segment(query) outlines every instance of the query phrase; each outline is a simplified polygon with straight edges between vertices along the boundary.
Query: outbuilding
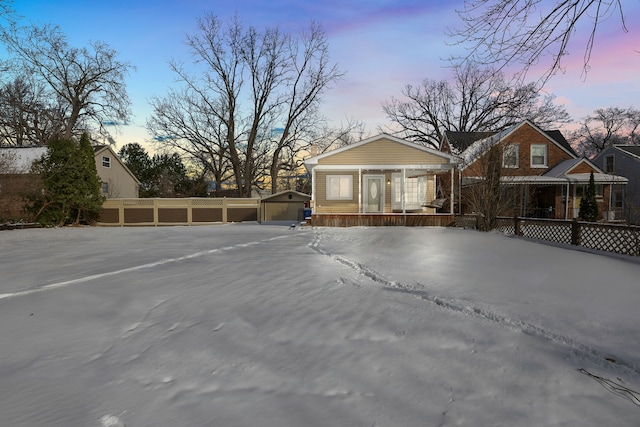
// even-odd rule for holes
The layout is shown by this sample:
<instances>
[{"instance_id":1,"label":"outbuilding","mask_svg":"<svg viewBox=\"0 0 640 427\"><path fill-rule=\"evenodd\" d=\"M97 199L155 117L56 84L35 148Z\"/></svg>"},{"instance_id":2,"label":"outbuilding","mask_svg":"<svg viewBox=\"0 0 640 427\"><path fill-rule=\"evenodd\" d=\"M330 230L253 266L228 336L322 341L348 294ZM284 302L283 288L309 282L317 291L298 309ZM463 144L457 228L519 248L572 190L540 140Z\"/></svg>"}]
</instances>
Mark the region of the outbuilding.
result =
<instances>
[{"instance_id":1,"label":"outbuilding","mask_svg":"<svg viewBox=\"0 0 640 427\"><path fill-rule=\"evenodd\" d=\"M293 190L286 190L268 196L261 199L261 221L304 221L304 209L308 207L312 196Z\"/></svg>"}]
</instances>

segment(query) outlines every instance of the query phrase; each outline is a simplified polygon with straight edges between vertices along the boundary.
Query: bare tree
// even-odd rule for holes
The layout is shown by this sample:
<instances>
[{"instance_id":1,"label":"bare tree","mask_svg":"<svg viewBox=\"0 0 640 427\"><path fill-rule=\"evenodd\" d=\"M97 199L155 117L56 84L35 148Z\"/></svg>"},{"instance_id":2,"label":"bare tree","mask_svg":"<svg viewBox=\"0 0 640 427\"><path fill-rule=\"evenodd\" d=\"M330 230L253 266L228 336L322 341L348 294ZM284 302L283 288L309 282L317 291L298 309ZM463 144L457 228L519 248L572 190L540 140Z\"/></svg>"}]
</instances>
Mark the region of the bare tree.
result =
<instances>
[{"instance_id":1,"label":"bare tree","mask_svg":"<svg viewBox=\"0 0 640 427\"><path fill-rule=\"evenodd\" d=\"M0 146L45 145L51 135L60 134L64 116L60 106L53 103L44 106L43 101L46 97L46 91L41 83L32 79L28 76L21 75L0 87Z\"/></svg>"},{"instance_id":2,"label":"bare tree","mask_svg":"<svg viewBox=\"0 0 640 427\"><path fill-rule=\"evenodd\" d=\"M164 148L169 147L187 155L189 162L199 165L204 174L213 176L216 192L218 194L224 182L233 177L228 156L228 149L224 127L215 114L209 113L215 106L201 93L187 86L179 91L171 90L169 94L162 98L155 97L150 100L154 112L147 121L147 127L151 134L155 136L157 143Z\"/></svg>"},{"instance_id":3,"label":"bare tree","mask_svg":"<svg viewBox=\"0 0 640 427\"><path fill-rule=\"evenodd\" d=\"M505 155L509 153L514 146L507 143L495 144L491 137L476 142L470 146L462 157L463 165L469 169L462 181L462 201L472 213L476 214L478 219L478 228L482 231L489 231L496 227L498 217L514 211L515 202L519 197L518 186L510 185L513 181L513 171L504 165Z\"/></svg>"},{"instance_id":4,"label":"bare tree","mask_svg":"<svg viewBox=\"0 0 640 427\"><path fill-rule=\"evenodd\" d=\"M335 64L330 63L327 40L320 26L312 23L308 32L298 36L284 34L277 28L270 28L260 31L253 27L245 28L237 16L225 26L215 15L208 14L198 21L198 33L186 37L193 61L190 68L173 60L170 66L185 89L181 93L179 102L199 109L199 127L216 136L206 141L212 156L228 159L239 195L243 197L250 196L253 187L261 187L270 179L272 192L276 192L278 174L292 153L300 150L322 121L318 108L321 96L342 74ZM167 122L158 109L167 99L157 98L153 102L155 116L148 121L148 128L153 133L172 130L176 138L166 140L183 150L192 154L198 142L178 129L179 125L176 120L171 126L164 126Z\"/></svg>"},{"instance_id":5,"label":"bare tree","mask_svg":"<svg viewBox=\"0 0 640 427\"><path fill-rule=\"evenodd\" d=\"M18 171L17 164L17 157L15 152L7 150L0 150L0 175L5 174L20 172L27 172L25 171Z\"/></svg>"},{"instance_id":6,"label":"bare tree","mask_svg":"<svg viewBox=\"0 0 640 427\"><path fill-rule=\"evenodd\" d=\"M570 139L576 148L578 153L586 157L593 157L605 148L614 144L640 144L640 139L637 132L640 125L640 111L631 107L626 109L617 107L608 107L595 110L593 114L583 118L578 129L570 135Z\"/></svg>"},{"instance_id":7,"label":"bare tree","mask_svg":"<svg viewBox=\"0 0 640 427\"><path fill-rule=\"evenodd\" d=\"M543 82L562 68L562 59L568 52L568 48L572 37L585 31L586 37L583 53L584 74L588 69L597 30L608 18L618 14L622 31L627 32L622 0L558 0L545 2L540 0L467 0L463 9L457 12L463 22L461 28L451 32L460 42L469 44L470 54L464 59L468 61L494 65L501 68L510 65L518 65L522 67L521 77L532 67L549 56L550 64L542 78Z\"/></svg>"},{"instance_id":8,"label":"bare tree","mask_svg":"<svg viewBox=\"0 0 640 427\"><path fill-rule=\"evenodd\" d=\"M534 83L524 85L507 81L502 73L490 68L483 68L471 63L453 67L454 75L453 84L445 80L440 81L426 79L418 86L406 85L402 92L404 99L394 98L383 104L383 109L391 121L400 127L400 133L403 137L437 149L445 131L472 132L496 131L527 119L545 128L569 121L569 115L562 106L554 104L554 96L550 95L543 97Z\"/></svg>"},{"instance_id":9,"label":"bare tree","mask_svg":"<svg viewBox=\"0 0 640 427\"><path fill-rule=\"evenodd\" d=\"M119 60L116 51L103 42L92 42L89 47L77 48L69 45L67 39L58 26L51 25L22 27L12 23L0 33L0 37L11 56L6 66L17 74L28 75L41 90L38 94L38 101L42 111L59 111L62 115L60 136L67 139L78 135L87 130L96 130L106 136L105 123L125 123L130 115L130 102L126 91L125 78L134 69L131 64Z\"/></svg>"},{"instance_id":10,"label":"bare tree","mask_svg":"<svg viewBox=\"0 0 640 427\"><path fill-rule=\"evenodd\" d=\"M326 127L322 128L315 136L311 142L309 147L310 155L313 156L320 154L353 144L370 136L366 129L366 125L360 120L351 117L342 122L339 127L330 128Z\"/></svg>"}]
</instances>

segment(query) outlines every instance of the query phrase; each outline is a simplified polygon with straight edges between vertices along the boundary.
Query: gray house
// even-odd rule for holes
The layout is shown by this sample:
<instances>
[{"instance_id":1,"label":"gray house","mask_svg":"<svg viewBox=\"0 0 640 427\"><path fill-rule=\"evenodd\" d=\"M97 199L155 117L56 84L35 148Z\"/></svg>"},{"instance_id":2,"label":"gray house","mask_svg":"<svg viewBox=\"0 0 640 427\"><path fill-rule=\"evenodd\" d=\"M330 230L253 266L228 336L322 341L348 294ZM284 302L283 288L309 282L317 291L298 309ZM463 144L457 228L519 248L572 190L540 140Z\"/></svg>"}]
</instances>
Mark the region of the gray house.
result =
<instances>
[{"instance_id":1,"label":"gray house","mask_svg":"<svg viewBox=\"0 0 640 427\"><path fill-rule=\"evenodd\" d=\"M625 219L631 224L640 225L640 146L632 145L614 145L606 148L591 161L607 173L626 177L628 181L626 188L626 193L623 187L616 188L612 194L612 206L615 207L616 215L620 213L620 219Z\"/></svg>"}]
</instances>

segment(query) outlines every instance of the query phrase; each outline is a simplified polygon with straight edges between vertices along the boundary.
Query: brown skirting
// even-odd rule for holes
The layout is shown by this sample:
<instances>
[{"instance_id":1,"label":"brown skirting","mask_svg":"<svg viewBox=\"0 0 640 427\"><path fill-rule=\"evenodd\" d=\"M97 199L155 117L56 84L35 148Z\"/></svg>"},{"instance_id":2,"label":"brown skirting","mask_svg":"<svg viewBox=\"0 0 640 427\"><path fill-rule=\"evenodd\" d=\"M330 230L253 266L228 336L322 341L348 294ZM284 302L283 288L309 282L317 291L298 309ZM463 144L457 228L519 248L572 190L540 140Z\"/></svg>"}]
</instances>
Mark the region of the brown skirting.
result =
<instances>
[{"instance_id":1,"label":"brown skirting","mask_svg":"<svg viewBox=\"0 0 640 427\"><path fill-rule=\"evenodd\" d=\"M397 213L392 213L388 214L312 214L311 225L316 226L341 227L362 226L449 226L453 224L454 220L454 216L449 214L419 214L409 213L405 214Z\"/></svg>"}]
</instances>

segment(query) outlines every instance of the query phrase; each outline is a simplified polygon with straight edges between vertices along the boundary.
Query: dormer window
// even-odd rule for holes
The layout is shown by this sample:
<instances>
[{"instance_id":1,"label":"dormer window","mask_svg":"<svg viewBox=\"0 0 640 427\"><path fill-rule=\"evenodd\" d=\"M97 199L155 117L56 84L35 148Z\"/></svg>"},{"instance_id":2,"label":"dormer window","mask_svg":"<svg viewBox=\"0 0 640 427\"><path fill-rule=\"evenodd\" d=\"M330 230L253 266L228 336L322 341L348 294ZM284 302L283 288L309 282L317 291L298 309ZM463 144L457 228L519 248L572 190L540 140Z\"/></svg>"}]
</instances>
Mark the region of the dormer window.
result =
<instances>
[{"instance_id":1,"label":"dormer window","mask_svg":"<svg viewBox=\"0 0 640 427\"><path fill-rule=\"evenodd\" d=\"M548 166L547 149L547 144L531 144L531 168L544 168Z\"/></svg>"}]
</instances>

